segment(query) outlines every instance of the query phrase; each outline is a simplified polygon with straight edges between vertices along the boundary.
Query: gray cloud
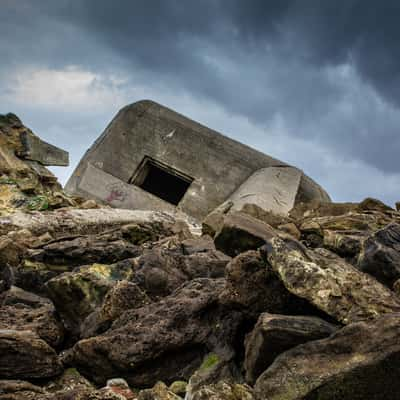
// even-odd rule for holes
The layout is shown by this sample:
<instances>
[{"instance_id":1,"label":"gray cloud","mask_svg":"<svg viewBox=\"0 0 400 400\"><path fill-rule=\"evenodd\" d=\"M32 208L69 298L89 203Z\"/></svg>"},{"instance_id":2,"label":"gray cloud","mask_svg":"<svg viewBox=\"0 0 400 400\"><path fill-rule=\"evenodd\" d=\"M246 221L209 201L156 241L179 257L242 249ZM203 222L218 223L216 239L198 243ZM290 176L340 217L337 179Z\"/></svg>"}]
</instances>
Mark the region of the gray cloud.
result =
<instances>
[{"instance_id":1,"label":"gray cloud","mask_svg":"<svg viewBox=\"0 0 400 400\"><path fill-rule=\"evenodd\" d=\"M275 130L284 132L280 140L285 140L289 151L281 157L303 166L313 176L322 177L321 167L307 161L307 146L331 153L330 157L347 163L358 162L392 180L400 173L396 157L400 150L400 136L397 131L400 121L400 47L399 3L391 0L379 4L371 0L345 0L333 2L323 2L316 0L249 0L157 1L57 0L21 0L17 3L7 0L0 17L0 44L5 61L0 68L1 81L6 80L10 71L25 64L58 68L74 64L98 73L120 73L126 77L127 99L131 89L139 82L152 88L148 91L162 100L162 90L179 96L186 95L209 104L210 110L215 103L230 115L240 116L249 120L260 131L256 143L268 142L268 137L276 137ZM291 140L306 143L302 154L289 150ZM230 132L240 140L246 140L250 132ZM91 126L90 117L75 117ZM335 185L336 197L341 198L340 185ZM340 180L340 171L334 171L335 176Z\"/></svg>"}]
</instances>

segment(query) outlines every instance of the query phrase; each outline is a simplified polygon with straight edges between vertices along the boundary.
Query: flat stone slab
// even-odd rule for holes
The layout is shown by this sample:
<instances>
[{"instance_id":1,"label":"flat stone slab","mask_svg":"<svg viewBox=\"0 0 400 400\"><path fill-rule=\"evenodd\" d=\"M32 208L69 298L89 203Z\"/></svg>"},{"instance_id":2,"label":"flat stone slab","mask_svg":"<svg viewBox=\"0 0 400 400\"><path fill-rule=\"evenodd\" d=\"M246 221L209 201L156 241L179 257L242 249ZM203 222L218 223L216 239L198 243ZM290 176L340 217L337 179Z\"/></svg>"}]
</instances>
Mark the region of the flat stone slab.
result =
<instances>
[{"instance_id":1,"label":"flat stone slab","mask_svg":"<svg viewBox=\"0 0 400 400\"><path fill-rule=\"evenodd\" d=\"M69 153L61 149L42 140L36 136L31 135L27 132L21 132L21 142L23 146L23 151L18 155L23 158L30 160L39 162L43 165L50 166L69 166Z\"/></svg>"}]
</instances>

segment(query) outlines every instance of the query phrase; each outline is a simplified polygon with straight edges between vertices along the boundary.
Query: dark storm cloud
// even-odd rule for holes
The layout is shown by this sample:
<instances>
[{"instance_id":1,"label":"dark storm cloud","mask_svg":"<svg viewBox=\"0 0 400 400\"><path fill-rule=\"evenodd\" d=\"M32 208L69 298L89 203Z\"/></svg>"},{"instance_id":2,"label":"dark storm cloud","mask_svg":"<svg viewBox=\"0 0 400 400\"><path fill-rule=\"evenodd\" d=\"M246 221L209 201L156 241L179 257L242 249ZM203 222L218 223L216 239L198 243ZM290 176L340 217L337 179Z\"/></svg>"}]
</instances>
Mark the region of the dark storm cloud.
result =
<instances>
[{"instance_id":1,"label":"dark storm cloud","mask_svg":"<svg viewBox=\"0 0 400 400\"><path fill-rule=\"evenodd\" d=\"M400 150L400 138L398 134L400 97L400 23L400 4L396 1L349 0L333 1L307 0L207 0L197 1L159 0L134 1L120 0L40 0L34 1L20 0L17 7L15 2L7 1L4 13L0 14L0 42L11 59L23 62L23 55L36 62L46 62L51 65L74 64L87 65L95 69L133 68L149 81L159 81L170 87L185 90L194 96L213 100L233 114L242 115L264 127L279 117L291 135L329 146L341 155L360 160L390 173L398 172L397 154ZM12 44L7 42L7 32L12 32L17 38ZM355 74L346 75L346 65L354 69Z\"/></svg>"}]
</instances>

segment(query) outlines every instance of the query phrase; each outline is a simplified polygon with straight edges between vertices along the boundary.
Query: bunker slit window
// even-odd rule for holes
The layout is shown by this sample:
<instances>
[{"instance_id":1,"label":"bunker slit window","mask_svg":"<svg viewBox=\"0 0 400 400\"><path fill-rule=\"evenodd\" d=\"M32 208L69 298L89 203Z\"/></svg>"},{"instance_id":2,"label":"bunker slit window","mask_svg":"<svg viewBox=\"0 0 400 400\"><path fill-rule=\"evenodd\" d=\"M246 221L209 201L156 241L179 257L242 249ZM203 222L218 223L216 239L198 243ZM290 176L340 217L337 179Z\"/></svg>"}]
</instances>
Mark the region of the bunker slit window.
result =
<instances>
[{"instance_id":1,"label":"bunker slit window","mask_svg":"<svg viewBox=\"0 0 400 400\"><path fill-rule=\"evenodd\" d=\"M137 172L129 182L152 194L174 205L178 205L194 179L176 170L149 157L145 157L139 167Z\"/></svg>"}]
</instances>

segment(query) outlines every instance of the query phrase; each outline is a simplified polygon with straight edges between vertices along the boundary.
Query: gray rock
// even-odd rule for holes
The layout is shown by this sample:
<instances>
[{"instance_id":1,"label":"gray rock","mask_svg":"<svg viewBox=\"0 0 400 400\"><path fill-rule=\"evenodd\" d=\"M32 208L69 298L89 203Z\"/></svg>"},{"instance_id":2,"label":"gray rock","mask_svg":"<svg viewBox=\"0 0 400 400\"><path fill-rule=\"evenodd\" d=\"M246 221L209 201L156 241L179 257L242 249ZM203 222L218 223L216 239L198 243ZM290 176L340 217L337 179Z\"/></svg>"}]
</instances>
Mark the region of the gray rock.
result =
<instances>
[{"instance_id":1,"label":"gray rock","mask_svg":"<svg viewBox=\"0 0 400 400\"><path fill-rule=\"evenodd\" d=\"M363 400L367 399L382 400L397 400L400 396L400 386L398 378L398 373L400 366L400 314L383 315L375 320L359 322L349 325L338 331L328 338L309 342L298 346L280 355L271 366L258 379L255 385L256 400L315 400L319 399L330 400Z\"/></svg>"},{"instance_id":2,"label":"gray rock","mask_svg":"<svg viewBox=\"0 0 400 400\"><path fill-rule=\"evenodd\" d=\"M370 274L377 278L380 281L390 286L398 279L400 278L400 224L392 223L372 235L364 242L363 247L358 260L358 266L361 270Z\"/></svg>"},{"instance_id":3,"label":"gray rock","mask_svg":"<svg viewBox=\"0 0 400 400\"><path fill-rule=\"evenodd\" d=\"M253 385L259 375L269 367L277 356L289 349L306 342L323 338L329 336L337 330L337 327L319 318L306 316L295 316L277 315L265 313L261 314L255 327L251 333L246 337L245 346L246 348L244 366L246 371L246 381Z\"/></svg>"},{"instance_id":4,"label":"gray rock","mask_svg":"<svg viewBox=\"0 0 400 400\"><path fill-rule=\"evenodd\" d=\"M288 290L295 295L305 299L327 314L344 324L366 319L375 318L382 314L400 311L400 301L395 294L370 276L361 272L335 254L323 249L311 250L306 248L294 239L283 239L277 236L272 236L263 249L269 262Z\"/></svg>"}]
</instances>

